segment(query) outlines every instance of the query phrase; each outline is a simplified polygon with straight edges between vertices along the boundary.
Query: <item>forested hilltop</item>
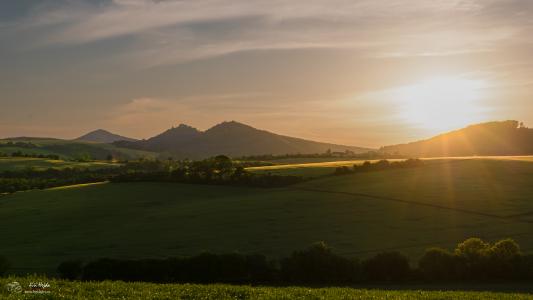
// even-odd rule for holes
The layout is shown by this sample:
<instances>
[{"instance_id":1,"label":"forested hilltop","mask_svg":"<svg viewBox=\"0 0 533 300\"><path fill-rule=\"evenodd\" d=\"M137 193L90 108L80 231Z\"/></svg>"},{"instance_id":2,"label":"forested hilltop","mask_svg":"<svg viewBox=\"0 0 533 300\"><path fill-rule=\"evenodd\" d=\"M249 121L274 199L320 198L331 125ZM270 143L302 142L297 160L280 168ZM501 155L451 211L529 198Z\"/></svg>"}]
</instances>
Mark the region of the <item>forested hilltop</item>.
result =
<instances>
[{"instance_id":1,"label":"forested hilltop","mask_svg":"<svg viewBox=\"0 0 533 300\"><path fill-rule=\"evenodd\" d=\"M477 155L481 156L504 155L529 155L533 154L533 129L525 127L522 123L514 120L507 120L509 121L490 122L472 125L462 129L439 135L429 139L405 144L381 147L380 152L385 153L418 157L464 156L468 156Z\"/></svg>"}]
</instances>

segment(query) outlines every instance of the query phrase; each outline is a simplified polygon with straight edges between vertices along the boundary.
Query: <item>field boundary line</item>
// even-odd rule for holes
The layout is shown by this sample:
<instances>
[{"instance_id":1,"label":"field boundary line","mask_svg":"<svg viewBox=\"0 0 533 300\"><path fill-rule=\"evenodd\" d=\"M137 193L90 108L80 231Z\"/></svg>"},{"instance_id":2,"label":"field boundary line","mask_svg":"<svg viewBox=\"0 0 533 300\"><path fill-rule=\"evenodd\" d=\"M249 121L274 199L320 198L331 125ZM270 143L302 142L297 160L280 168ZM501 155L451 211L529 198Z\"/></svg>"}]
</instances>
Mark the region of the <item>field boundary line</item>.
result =
<instances>
[{"instance_id":1,"label":"field boundary line","mask_svg":"<svg viewBox=\"0 0 533 300\"><path fill-rule=\"evenodd\" d=\"M428 207L437 209L448 210L468 214L492 218L503 220L513 221L523 223L533 223L533 220L523 220L517 219L512 216L505 216L487 213L471 210L450 207L441 205L422 202L410 200L406 200L397 198L373 195L369 194L361 193L349 192L337 191L325 190L313 188L292 188L298 190L316 192L323 193L327 193L340 195L355 196L363 197L380 200L402 203L410 205L414 205Z\"/></svg>"}]
</instances>

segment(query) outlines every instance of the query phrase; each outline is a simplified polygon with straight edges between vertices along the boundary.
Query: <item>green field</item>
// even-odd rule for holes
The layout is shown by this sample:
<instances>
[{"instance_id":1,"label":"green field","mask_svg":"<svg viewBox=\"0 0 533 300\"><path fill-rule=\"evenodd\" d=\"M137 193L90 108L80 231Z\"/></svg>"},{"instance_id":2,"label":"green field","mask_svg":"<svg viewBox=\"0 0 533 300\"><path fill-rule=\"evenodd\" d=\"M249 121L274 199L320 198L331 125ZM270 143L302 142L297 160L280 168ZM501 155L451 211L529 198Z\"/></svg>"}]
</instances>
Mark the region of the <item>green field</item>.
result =
<instances>
[{"instance_id":1,"label":"green field","mask_svg":"<svg viewBox=\"0 0 533 300\"><path fill-rule=\"evenodd\" d=\"M71 140L67 140L44 138L19 138L15 139L0 139L0 153L9 154L19 151L25 154L38 155L58 155L62 158L67 159L76 159L81 157L88 156L92 159L105 160L109 154L121 159L133 159L141 157L150 158L154 158L159 154L152 152L143 151L116 147L112 144L94 143ZM25 147L10 146L6 145L9 142L14 142L30 143L36 146L31 148Z\"/></svg>"},{"instance_id":2,"label":"green field","mask_svg":"<svg viewBox=\"0 0 533 300\"><path fill-rule=\"evenodd\" d=\"M252 167L247 168L248 171L256 173L268 173L280 175L291 175L309 177L318 177L332 174L335 170L335 168L344 166L351 167L354 165L360 165L367 161L374 163L379 160L349 160L339 159L335 160L324 158L297 158L293 159L284 159L269 161L274 163L277 165ZM504 160L533 161L533 156L493 156L477 157L471 156L469 157L450 157L422 158L427 163L437 163L447 161L479 159L488 160ZM405 159L387 159L391 162L396 161L402 161Z\"/></svg>"},{"instance_id":3,"label":"green field","mask_svg":"<svg viewBox=\"0 0 533 300\"><path fill-rule=\"evenodd\" d=\"M26 158L10 157L6 158L4 157L0 157L0 172L5 171L16 171L28 169L43 170L51 168L57 169L61 169L69 167L72 168L83 168L94 169L112 167L118 166L118 164L111 163L105 162L80 162L57 160L46 159L40 158Z\"/></svg>"},{"instance_id":4,"label":"green field","mask_svg":"<svg viewBox=\"0 0 533 300\"><path fill-rule=\"evenodd\" d=\"M0 278L0 298L5 299L96 299L100 300L113 299L209 299L217 300L226 299L346 299L461 299L533 299L533 295L526 292L519 293L515 292L492 292L464 291L457 287L445 288L446 291L432 290L420 290L415 287L410 288L405 286L384 289L344 288L337 287L319 288L295 287L265 287L235 286L216 284L207 285L187 284L163 284L115 282L111 281L101 282L73 282L58 280L52 280L40 277L13 278ZM17 294L8 292L4 287L15 281L18 282L23 290L28 289L29 282L45 282L50 284L49 293L44 295L34 294ZM496 284L480 288L492 290L500 288L507 290L508 286L501 287ZM517 290L523 290L524 287L518 287Z\"/></svg>"},{"instance_id":5,"label":"green field","mask_svg":"<svg viewBox=\"0 0 533 300\"><path fill-rule=\"evenodd\" d=\"M267 173L279 175L288 175L308 177L318 177L326 175L331 175L335 170L335 168L344 166L351 167L354 165L361 165L366 161L374 163L378 160L344 160L328 161L310 162L302 159L301 161L295 160L279 161L277 165L267 166L251 167L247 168L248 171L259 174L263 173ZM405 159L392 159L391 161L402 161Z\"/></svg>"},{"instance_id":6,"label":"green field","mask_svg":"<svg viewBox=\"0 0 533 300\"><path fill-rule=\"evenodd\" d=\"M273 257L282 256L320 240L326 241L340 255L366 257L385 250L400 250L416 260L425 248L432 246L453 248L456 243L469 237L478 236L490 241L510 237L518 241L526 252L533 250L533 162L526 160L476 160L443 161L412 169L401 169L327 177L285 188L267 189L221 186L210 186L167 183L112 183L51 190L22 192L0 197L0 235L3 239L1 252L12 261L15 273L53 272L58 263L67 259L109 257L129 258L192 255L202 251L223 252L258 252Z\"/></svg>"}]
</instances>

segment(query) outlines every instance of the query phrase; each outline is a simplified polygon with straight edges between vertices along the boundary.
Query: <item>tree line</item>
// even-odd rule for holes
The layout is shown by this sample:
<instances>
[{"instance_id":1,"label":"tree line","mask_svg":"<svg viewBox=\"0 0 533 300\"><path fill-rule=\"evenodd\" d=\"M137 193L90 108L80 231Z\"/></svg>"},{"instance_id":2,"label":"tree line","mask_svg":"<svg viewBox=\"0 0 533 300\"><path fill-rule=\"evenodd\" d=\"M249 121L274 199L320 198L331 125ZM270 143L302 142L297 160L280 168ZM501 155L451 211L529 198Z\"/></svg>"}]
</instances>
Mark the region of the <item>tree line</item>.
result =
<instances>
[{"instance_id":1,"label":"tree line","mask_svg":"<svg viewBox=\"0 0 533 300\"><path fill-rule=\"evenodd\" d=\"M380 160L374 163L369 162L371 161L366 161L361 165L354 164L351 168L347 166L341 166L336 168L334 174L337 175L342 175L355 173L362 172L376 171L389 169L410 168L422 166L425 164L422 160L410 158L406 160L400 161L396 161Z\"/></svg>"},{"instance_id":2,"label":"tree line","mask_svg":"<svg viewBox=\"0 0 533 300\"><path fill-rule=\"evenodd\" d=\"M56 270L61 278L73 280L108 280L143 281L165 283L218 283L287 285L291 284L306 285L346 285L362 283L447 282L504 282L528 280L533 279L533 255L526 255L522 253L518 244L509 238L490 244L478 238L471 238L461 243L452 251L440 248L428 248L415 267L411 266L409 259L400 252L383 252L367 259L348 258L335 254L332 249L322 242L314 244L306 249L293 252L290 256L275 260L270 260L263 254L218 254L204 253L195 256L160 259L125 260L104 258L89 262L85 264L78 260L72 260L61 263Z\"/></svg>"},{"instance_id":3,"label":"tree line","mask_svg":"<svg viewBox=\"0 0 533 300\"><path fill-rule=\"evenodd\" d=\"M305 179L300 176L278 175L268 174L257 174L246 171L244 165L240 162L236 162L224 155L220 155L215 157L197 161L182 160L175 161L171 159L167 161L151 160L142 160L126 164L122 172L112 178L111 181L120 182L152 181L161 182L174 182L198 184L227 185L249 186L256 187L281 187L301 182Z\"/></svg>"},{"instance_id":4,"label":"tree line","mask_svg":"<svg viewBox=\"0 0 533 300\"><path fill-rule=\"evenodd\" d=\"M229 185L263 187L282 187L300 182L305 179L299 176L260 174L248 172L241 163L233 161L229 158L223 155L199 161L181 160L176 161L171 159L165 160L149 160L143 159L136 161L124 162L119 166L95 169L83 168L67 168L61 169L51 168L43 170L30 169L0 172L0 193L12 193L18 191L49 188L68 185L108 181L117 182L173 182L197 184Z\"/></svg>"},{"instance_id":5,"label":"tree line","mask_svg":"<svg viewBox=\"0 0 533 300\"><path fill-rule=\"evenodd\" d=\"M59 160L61 156L54 154L39 154L25 153L19 150L14 152L10 154L0 152L0 157L15 157L34 158L38 158L55 160Z\"/></svg>"},{"instance_id":6,"label":"tree line","mask_svg":"<svg viewBox=\"0 0 533 300\"><path fill-rule=\"evenodd\" d=\"M400 155L397 153L389 153L374 151L370 151L362 153L355 153L349 150L341 151L332 151L329 149L323 153L305 154L300 153L286 154L274 155L276 154L253 155L237 157L233 158L237 160L248 161L261 161L266 162L274 160L286 159L305 158L335 158L358 159L368 159L372 160L377 159L396 159L407 158L404 156Z\"/></svg>"}]
</instances>

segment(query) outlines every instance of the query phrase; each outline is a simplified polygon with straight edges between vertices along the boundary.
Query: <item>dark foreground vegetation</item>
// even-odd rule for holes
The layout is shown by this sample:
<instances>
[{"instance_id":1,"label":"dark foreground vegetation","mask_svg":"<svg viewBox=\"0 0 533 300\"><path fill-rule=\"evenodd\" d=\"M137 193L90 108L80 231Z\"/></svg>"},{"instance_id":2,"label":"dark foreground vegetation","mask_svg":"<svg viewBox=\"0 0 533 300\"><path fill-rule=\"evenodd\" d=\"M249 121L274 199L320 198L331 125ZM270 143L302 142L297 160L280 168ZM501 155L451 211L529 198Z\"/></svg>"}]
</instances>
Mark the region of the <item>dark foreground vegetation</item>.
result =
<instances>
[{"instance_id":1,"label":"dark foreground vegetation","mask_svg":"<svg viewBox=\"0 0 533 300\"><path fill-rule=\"evenodd\" d=\"M45 299L49 300L78 299L111 300L125 299L132 300L163 300L186 299L221 300L249 299L260 300L301 299L393 299L397 300L406 299L440 300L444 299L457 300L481 299L488 300L500 300L533 299L533 295L526 293L532 291L525 284L518 286L506 284L502 285L487 285L470 287L460 286L432 287L408 286L404 285L391 288L387 286L380 286L381 289L372 288L332 287L284 287L214 284L205 285L201 284L164 284L140 282L106 281L102 282L88 281L72 281L33 276L0 278L0 286L12 286L15 281L25 290L30 290L31 283L42 282L50 283L50 287L46 294L29 295L22 292L17 293L6 288L0 289L0 297L8 299Z\"/></svg>"},{"instance_id":2,"label":"dark foreground vegetation","mask_svg":"<svg viewBox=\"0 0 533 300\"><path fill-rule=\"evenodd\" d=\"M268 260L264 255L226 254L213 254L205 253L190 257L159 259L124 260L105 258L84 264L80 261L68 261L59 265L57 271L63 279L141 281L165 283L220 283L241 284L302 285L346 285L362 283L451 282L503 282L533 280L533 255L523 255L517 243L510 239L501 240L493 244L487 243L477 238L471 238L459 244L453 252L438 248L429 248L419 260L416 268L412 267L407 257L398 252L384 252L364 260L343 257L336 254L325 244L321 242L301 251L295 251L288 257L277 260Z\"/></svg>"},{"instance_id":3,"label":"dark foreground vegetation","mask_svg":"<svg viewBox=\"0 0 533 300\"><path fill-rule=\"evenodd\" d=\"M385 170L389 169L410 168L418 167L424 165L423 161L419 159L409 159L402 161L396 161L390 162L387 160L380 160L377 162L373 163L366 161L361 165L354 164L351 168L344 166L337 167L335 170L335 175L340 175L356 173L361 172L365 172Z\"/></svg>"}]
</instances>

